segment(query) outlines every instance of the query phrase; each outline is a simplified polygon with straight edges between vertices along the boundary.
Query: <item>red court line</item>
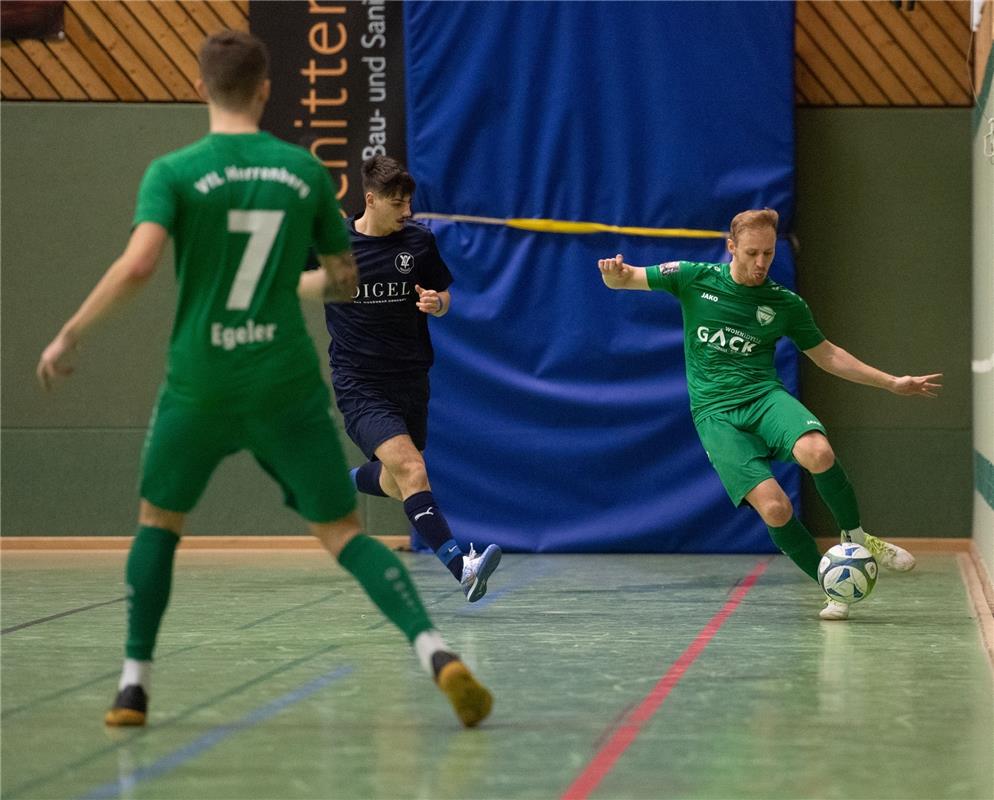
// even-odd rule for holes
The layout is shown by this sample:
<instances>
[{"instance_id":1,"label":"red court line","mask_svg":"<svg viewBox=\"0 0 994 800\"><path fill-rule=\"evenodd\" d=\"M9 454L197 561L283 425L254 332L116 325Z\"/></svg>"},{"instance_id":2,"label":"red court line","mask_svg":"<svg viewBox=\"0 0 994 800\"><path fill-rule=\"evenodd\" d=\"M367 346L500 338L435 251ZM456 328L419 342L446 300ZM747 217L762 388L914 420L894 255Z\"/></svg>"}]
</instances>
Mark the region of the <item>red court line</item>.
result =
<instances>
[{"instance_id":1,"label":"red court line","mask_svg":"<svg viewBox=\"0 0 994 800\"><path fill-rule=\"evenodd\" d=\"M726 603L711 619L639 705L629 713L583 771L561 796L561 800L585 800L607 775L624 752L635 739L644 725L652 717L687 670L691 666L766 569L770 560L765 560L757 564L741 583Z\"/></svg>"}]
</instances>

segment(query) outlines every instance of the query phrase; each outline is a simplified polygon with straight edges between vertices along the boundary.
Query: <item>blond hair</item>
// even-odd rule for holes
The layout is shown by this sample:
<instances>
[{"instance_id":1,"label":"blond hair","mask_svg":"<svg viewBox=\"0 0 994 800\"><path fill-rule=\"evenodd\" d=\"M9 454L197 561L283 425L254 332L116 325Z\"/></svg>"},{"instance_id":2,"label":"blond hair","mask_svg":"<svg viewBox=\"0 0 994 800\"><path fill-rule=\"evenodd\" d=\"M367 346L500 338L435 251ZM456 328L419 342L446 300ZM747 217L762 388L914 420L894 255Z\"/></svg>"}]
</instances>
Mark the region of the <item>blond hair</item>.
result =
<instances>
[{"instance_id":1,"label":"blond hair","mask_svg":"<svg viewBox=\"0 0 994 800\"><path fill-rule=\"evenodd\" d=\"M768 208L758 210L749 210L739 213L732 219L730 229L730 238L736 242L739 234L748 229L758 229L770 226L776 233L778 227L779 215L775 210Z\"/></svg>"}]
</instances>

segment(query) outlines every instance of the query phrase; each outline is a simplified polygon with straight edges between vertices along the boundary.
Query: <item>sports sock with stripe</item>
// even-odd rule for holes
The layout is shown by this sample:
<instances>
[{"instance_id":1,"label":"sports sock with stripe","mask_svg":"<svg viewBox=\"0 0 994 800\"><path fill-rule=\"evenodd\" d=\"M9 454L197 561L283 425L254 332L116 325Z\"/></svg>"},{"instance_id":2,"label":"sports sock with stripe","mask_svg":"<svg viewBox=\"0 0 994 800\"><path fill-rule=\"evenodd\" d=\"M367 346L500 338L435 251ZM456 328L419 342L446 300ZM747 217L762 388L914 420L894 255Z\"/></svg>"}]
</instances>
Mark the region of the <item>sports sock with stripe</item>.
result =
<instances>
[{"instance_id":1,"label":"sports sock with stripe","mask_svg":"<svg viewBox=\"0 0 994 800\"><path fill-rule=\"evenodd\" d=\"M402 631L412 644L419 634L433 627L408 571L395 554L379 541L364 534L357 534L344 547L338 557L339 563L357 579L372 600L388 619Z\"/></svg>"},{"instance_id":2,"label":"sports sock with stripe","mask_svg":"<svg viewBox=\"0 0 994 800\"><path fill-rule=\"evenodd\" d=\"M168 529L140 526L131 547L126 566L125 577L127 589L127 631L126 658L150 662L161 621L167 607L170 594L175 550L179 542L179 536Z\"/></svg>"},{"instance_id":3,"label":"sports sock with stripe","mask_svg":"<svg viewBox=\"0 0 994 800\"><path fill-rule=\"evenodd\" d=\"M368 461L357 468L351 471L356 488L359 492L373 496L385 497L389 496L382 489L380 482L380 477L382 469L382 463L379 461Z\"/></svg>"},{"instance_id":4,"label":"sports sock with stripe","mask_svg":"<svg viewBox=\"0 0 994 800\"><path fill-rule=\"evenodd\" d=\"M461 580L463 568L463 553L452 535L446 519L436 504L432 492L424 491L410 496L404 502L405 513L418 534L434 551L439 560L447 567L457 580Z\"/></svg>"}]
</instances>

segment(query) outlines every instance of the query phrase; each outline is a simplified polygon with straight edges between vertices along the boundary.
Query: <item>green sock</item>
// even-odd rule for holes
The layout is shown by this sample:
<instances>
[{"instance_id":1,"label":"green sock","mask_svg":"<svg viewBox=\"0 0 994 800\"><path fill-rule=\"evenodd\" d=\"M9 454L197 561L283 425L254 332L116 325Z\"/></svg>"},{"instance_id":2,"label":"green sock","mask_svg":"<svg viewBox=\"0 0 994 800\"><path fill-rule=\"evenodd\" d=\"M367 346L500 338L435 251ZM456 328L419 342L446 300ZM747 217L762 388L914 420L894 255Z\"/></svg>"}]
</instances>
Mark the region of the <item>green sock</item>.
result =
<instances>
[{"instance_id":1,"label":"green sock","mask_svg":"<svg viewBox=\"0 0 994 800\"><path fill-rule=\"evenodd\" d=\"M128 599L126 657L144 661L151 660L160 623L167 606L171 587L174 554L179 541L179 535L165 529L141 526L134 539L127 562L125 577Z\"/></svg>"},{"instance_id":2,"label":"green sock","mask_svg":"<svg viewBox=\"0 0 994 800\"><path fill-rule=\"evenodd\" d=\"M808 530L797 517L793 516L786 525L779 527L767 526L772 539L779 549L813 579L817 581L817 570L821 555L814 539Z\"/></svg>"},{"instance_id":3,"label":"green sock","mask_svg":"<svg viewBox=\"0 0 994 800\"><path fill-rule=\"evenodd\" d=\"M343 549L338 557L339 563L357 579L372 600L389 620L395 624L412 643L419 634L433 628L431 622L408 572L403 564L395 554L379 541L364 534L357 534Z\"/></svg>"},{"instance_id":4,"label":"green sock","mask_svg":"<svg viewBox=\"0 0 994 800\"><path fill-rule=\"evenodd\" d=\"M833 466L824 472L812 475L816 488L833 515L839 528L844 531L853 530L860 527L860 515L854 489L840 463L836 461Z\"/></svg>"}]
</instances>

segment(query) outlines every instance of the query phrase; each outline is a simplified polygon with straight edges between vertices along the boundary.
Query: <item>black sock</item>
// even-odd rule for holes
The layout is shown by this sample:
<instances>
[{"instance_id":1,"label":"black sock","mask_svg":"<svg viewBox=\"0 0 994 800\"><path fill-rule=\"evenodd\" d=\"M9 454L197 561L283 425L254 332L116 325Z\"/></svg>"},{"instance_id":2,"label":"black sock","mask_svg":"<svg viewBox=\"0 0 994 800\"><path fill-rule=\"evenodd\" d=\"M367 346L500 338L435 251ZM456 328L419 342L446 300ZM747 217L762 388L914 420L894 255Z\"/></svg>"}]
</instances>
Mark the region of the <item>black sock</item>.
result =
<instances>
[{"instance_id":1,"label":"black sock","mask_svg":"<svg viewBox=\"0 0 994 800\"><path fill-rule=\"evenodd\" d=\"M382 469L382 463L379 461L368 461L355 470L355 482L357 490L362 493L369 495L384 497L388 496L382 489L380 483L380 477Z\"/></svg>"},{"instance_id":2,"label":"black sock","mask_svg":"<svg viewBox=\"0 0 994 800\"><path fill-rule=\"evenodd\" d=\"M457 579L461 581L463 566L463 555L452 535L446 519L438 508L430 491L423 491L408 497L404 502L404 510L414 528L424 541L434 550L436 555Z\"/></svg>"}]
</instances>

